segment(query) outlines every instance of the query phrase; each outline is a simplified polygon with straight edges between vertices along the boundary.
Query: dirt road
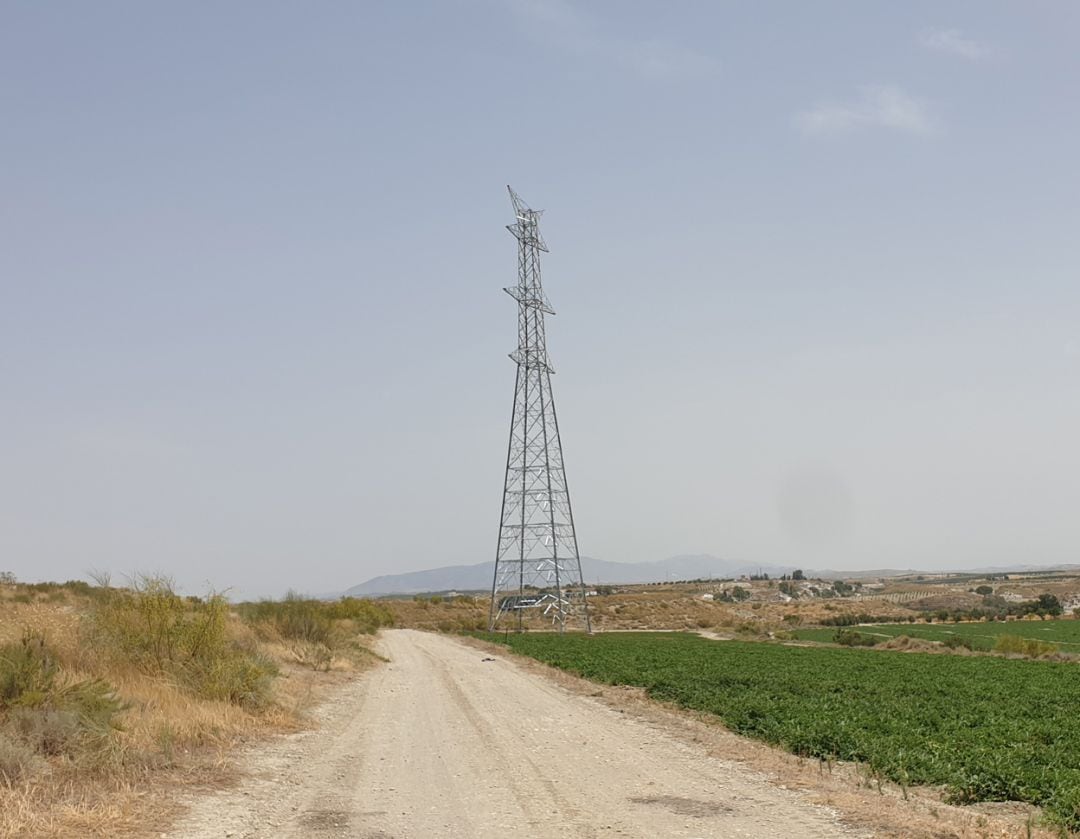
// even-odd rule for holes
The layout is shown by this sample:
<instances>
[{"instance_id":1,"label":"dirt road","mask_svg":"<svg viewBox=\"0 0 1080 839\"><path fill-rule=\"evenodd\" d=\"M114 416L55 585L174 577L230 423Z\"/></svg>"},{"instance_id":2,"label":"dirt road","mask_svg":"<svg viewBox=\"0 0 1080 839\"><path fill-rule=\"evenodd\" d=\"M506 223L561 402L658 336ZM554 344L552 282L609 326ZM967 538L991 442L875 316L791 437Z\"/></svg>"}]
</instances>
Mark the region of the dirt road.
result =
<instances>
[{"instance_id":1,"label":"dirt road","mask_svg":"<svg viewBox=\"0 0 1080 839\"><path fill-rule=\"evenodd\" d=\"M648 722L629 717L595 699L573 693L501 655L487 653L444 636L401 630L384 633L380 650L392 661L353 683L320 709L320 728L250 752L244 759L248 776L240 787L196 800L187 819L165 835L172 839L355 837L359 839L482 839L512 835L535 839L705 837L837 837L865 835L841 824L833 811L812 804L741 765L720 760Z\"/></svg>"}]
</instances>

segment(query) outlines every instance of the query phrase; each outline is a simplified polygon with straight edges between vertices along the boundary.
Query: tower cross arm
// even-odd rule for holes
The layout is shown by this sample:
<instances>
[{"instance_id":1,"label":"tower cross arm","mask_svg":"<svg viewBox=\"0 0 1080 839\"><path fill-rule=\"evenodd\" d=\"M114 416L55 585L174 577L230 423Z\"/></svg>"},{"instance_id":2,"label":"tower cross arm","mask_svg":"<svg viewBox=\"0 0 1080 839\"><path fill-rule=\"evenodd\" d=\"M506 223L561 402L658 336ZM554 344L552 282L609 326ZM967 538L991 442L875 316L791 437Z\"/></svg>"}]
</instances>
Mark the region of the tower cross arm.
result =
<instances>
[{"instance_id":1,"label":"tower cross arm","mask_svg":"<svg viewBox=\"0 0 1080 839\"><path fill-rule=\"evenodd\" d=\"M529 307L536 308L549 315L556 314L543 292L538 293L529 289L523 289L519 286L503 288L505 292L522 304Z\"/></svg>"},{"instance_id":2,"label":"tower cross arm","mask_svg":"<svg viewBox=\"0 0 1080 839\"><path fill-rule=\"evenodd\" d=\"M512 233L518 240L526 244L533 245L543 252L550 252L543 238L540 234L536 223L527 223L520 221L512 225L507 225L506 229Z\"/></svg>"},{"instance_id":3,"label":"tower cross arm","mask_svg":"<svg viewBox=\"0 0 1080 839\"><path fill-rule=\"evenodd\" d=\"M539 230L538 223L543 210L532 210L508 184L507 188L511 198L517 220L515 224L507 225L507 229L521 242L533 245L543 252L550 252Z\"/></svg>"}]
</instances>

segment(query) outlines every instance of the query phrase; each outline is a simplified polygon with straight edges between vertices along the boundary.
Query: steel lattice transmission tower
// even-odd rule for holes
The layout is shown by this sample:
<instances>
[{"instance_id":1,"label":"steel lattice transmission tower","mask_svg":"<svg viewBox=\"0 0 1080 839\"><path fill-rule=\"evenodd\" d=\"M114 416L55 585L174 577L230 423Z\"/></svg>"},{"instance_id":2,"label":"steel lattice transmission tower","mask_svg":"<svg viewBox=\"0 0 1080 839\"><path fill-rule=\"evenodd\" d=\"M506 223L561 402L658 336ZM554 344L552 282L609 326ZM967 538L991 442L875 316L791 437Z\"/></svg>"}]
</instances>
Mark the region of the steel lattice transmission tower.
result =
<instances>
[{"instance_id":1,"label":"steel lattice transmission tower","mask_svg":"<svg viewBox=\"0 0 1080 839\"><path fill-rule=\"evenodd\" d=\"M581 566L551 384L552 369L546 348L545 315L554 314L544 294L541 281L540 253L549 251L537 227L542 211L534 211L508 186L517 221L506 228L518 239L518 283L504 290L518 301L518 348L509 356L518 364L489 622L492 631L501 619L514 619L520 631L526 613L541 615L561 631L573 623L590 632L590 628Z\"/></svg>"}]
</instances>

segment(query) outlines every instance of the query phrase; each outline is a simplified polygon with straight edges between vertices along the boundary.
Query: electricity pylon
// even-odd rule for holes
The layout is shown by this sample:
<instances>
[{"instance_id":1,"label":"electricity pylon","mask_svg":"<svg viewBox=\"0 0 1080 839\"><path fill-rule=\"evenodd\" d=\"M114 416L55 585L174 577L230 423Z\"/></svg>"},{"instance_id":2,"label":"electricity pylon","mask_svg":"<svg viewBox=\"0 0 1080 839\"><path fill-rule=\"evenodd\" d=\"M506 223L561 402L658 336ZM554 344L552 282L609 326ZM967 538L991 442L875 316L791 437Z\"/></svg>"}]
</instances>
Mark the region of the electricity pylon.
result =
<instances>
[{"instance_id":1,"label":"electricity pylon","mask_svg":"<svg viewBox=\"0 0 1080 839\"><path fill-rule=\"evenodd\" d=\"M539 253L549 251L537 226L542 212L533 210L508 186L517 221L507 228L518 240L518 284L504 290L518 301L518 347L509 357L518 364L488 629L494 630L502 619L514 620L521 631L526 614L541 616L560 631L573 624L591 632L582 572L551 384L552 369L546 348L545 315L554 313L542 289Z\"/></svg>"}]
</instances>

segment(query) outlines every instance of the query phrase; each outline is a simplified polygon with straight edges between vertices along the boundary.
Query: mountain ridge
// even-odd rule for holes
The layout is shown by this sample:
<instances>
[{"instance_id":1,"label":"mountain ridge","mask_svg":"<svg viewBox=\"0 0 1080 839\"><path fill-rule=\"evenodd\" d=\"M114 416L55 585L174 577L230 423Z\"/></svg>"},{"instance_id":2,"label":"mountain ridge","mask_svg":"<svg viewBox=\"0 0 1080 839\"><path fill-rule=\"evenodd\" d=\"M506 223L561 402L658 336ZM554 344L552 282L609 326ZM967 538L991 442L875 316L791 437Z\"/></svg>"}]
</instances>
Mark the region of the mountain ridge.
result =
<instances>
[{"instance_id":1,"label":"mountain ridge","mask_svg":"<svg viewBox=\"0 0 1080 839\"><path fill-rule=\"evenodd\" d=\"M793 567L728 560L706 554L677 556L662 560L637 563L621 563L582 556L582 569L586 582L593 585L661 582L667 580L718 577L733 577L753 573L783 574L792 572ZM456 590L490 590L494 574L494 561L468 565L456 565L399 574L377 576L346 590L343 596L376 596L392 594L412 594Z\"/></svg>"},{"instance_id":2,"label":"mountain ridge","mask_svg":"<svg viewBox=\"0 0 1080 839\"><path fill-rule=\"evenodd\" d=\"M581 558L585 581L591 585L646 583L693 579L728 578L764 573L774 576L791 573L797 566L755 563L726 559L708 554L675 555L666 559L634 563L623 563L586 557ZM451 591L490 591L494 572L494 561L474 564L443 566L438 568L373 577L332 597L343 596L368 597L390 595L405 595ZM929 571L916 569L818 570L803 568L808 577L830 579L955 574L993 574L1078 569L1078 565L1058 564L1054 565L1022 565Z\"/></svg>"}]
</instances>

